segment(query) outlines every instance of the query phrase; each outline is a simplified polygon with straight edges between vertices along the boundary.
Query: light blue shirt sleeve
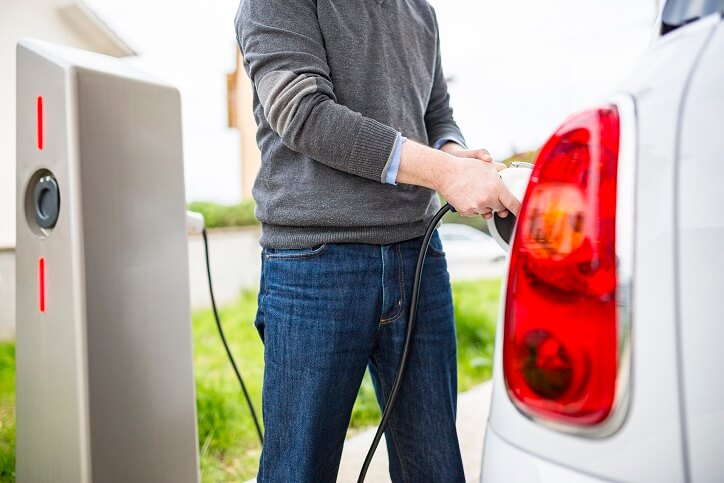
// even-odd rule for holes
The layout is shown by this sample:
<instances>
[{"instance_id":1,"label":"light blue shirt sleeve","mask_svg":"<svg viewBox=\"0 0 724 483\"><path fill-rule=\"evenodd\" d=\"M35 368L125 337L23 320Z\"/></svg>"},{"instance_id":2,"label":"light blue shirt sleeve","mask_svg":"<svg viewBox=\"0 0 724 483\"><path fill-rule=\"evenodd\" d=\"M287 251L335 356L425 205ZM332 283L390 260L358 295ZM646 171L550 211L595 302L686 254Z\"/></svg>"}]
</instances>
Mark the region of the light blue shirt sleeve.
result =
<instances>
[{"instance_id":1,"label":"light blue shirt sleeve","mask_svg":"<svg viewBox=\"0 0 724 483\"><path fill-rule=\"evenodd\" d=\"M448 142L454 142L465 148L464 144L461 144L460 140L456 138L452 137L444 137L439 139L434 143L432 147L435 149L439 149L443 146Z\"/></svg>"},{"instance_id":2,"label":"light blue shirt sleeve","mask_svg":"<svg viewBox=\"0 0 724 483\"><path fill-rule=\"evenodd\" d=\"M397 185L396 180L399 169L401 157L402 144L408 139L403 136L398 136L395 144L393 148L389 163L388 162L387 170L385 174L384 182L387 184Z\"/></svg>"}]
</instances>

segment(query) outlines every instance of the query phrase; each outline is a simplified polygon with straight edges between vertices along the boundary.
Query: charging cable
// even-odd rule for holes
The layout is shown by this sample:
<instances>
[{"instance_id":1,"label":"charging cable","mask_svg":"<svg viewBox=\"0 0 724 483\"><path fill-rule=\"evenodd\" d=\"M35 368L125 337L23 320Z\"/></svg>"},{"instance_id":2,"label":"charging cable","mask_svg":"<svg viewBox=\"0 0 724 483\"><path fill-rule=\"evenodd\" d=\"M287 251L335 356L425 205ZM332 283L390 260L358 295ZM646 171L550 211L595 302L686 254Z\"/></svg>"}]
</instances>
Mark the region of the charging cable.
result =
<instances>
[{"instance_id":1,"label":"charging cable","mask_svg":"<svg viewBox=\"0 0 724 483\"><path fill-rule=\"evenodd\" d=\"M363 483L376 450L387 426L396 402L409 358L411 343L416 323L419 295L423 268L426 255L433 234L443 216L450 211L455 211L451 204L445 204L435 215L427 227L420 250L414 276L407 328L403 349L395 380L385 405L380 423L359 475L358 483ZM226 339L218 312L213 289L207 232L205 228L200 229L203 240L210 298L217 328L228 357L244 395L254 422L260 443L263 443L263 435L256 412L242 377ZM189 231L199 232L199 221L195 220L195 226L189 227ZM189 213L187 221L191 223L191 218L196 213Z\"/></svg>"},{"instance_id":2,"label":"charging cable","mask_svg":"<svg viewBox=\"0 0 724 483\"><path fill-rule=\"evenodd\" d=\"M209 247L207 233L205 228L201 228L201 233L203 240L206 267L209 291L214 317L219 334L227 355L242 390L255 425L260 444L263 444L263 433L253 404L243 379L231 351L224 333L217 307L214 294L210 264ZM191 227L189 226L194 215L197 217L201 215L189 212L187 215L187 226L189 231L198 231L198 219L193 220L197 226ZM203 217L201 217L201 222L203 227Z\"/></svg>"},{"instance_id":3,"label":"charging cable","mask_svg":"<svg viewBox=\"0 0 724 483\"><path fill-rule=\"evenodd\" d=\"M435 215L426 230L420 250L414 276L407 328L403 349L396 377L384 408L381 421L366 457L358 478L358 483L363 482L381 438L389 422L399 391L402 382L409 357L411 342L416 322L418 301L425 258L433 234L443 216L449 211L455 211L451 204L445 204Z\"/></svg>"}]
</instances>

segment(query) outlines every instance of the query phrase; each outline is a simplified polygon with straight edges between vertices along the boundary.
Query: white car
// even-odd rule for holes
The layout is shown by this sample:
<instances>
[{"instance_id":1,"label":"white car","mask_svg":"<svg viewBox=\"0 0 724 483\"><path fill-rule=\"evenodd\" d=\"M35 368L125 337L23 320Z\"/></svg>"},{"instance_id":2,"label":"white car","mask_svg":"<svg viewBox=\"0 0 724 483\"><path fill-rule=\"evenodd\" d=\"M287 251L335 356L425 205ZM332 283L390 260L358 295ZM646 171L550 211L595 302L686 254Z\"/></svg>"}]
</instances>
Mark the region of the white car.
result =
<instances>
[{"instance_id":1,"label":"white car","mask_svg":"<svg viewBox=\"0 0 724 483\"><path fill-rule=\"evenodd\" d=\"M502 262L505 258L506 254L504 250L487 234L479 230L467 225L456 223L443 223L438 229L439 234L445 251L447 260L451 263L460 262L471 262L494 263Z\"/></svg>"},{"instance_id":2,"label":"white car","mask_svg":"<svg viewBox=\"0 0 724 483\"><path fill-rule=\"evenodd\" d=\"M724 316L721 299L724 295L724 0L667 0L661 15L656 38L633 72L604 105L572 116L549 140L539 154L518 221L503 293L496 345L492 406L487 427L481 480L486 483L628 481L633 482L724 481Z\"/></svg>"}]
</instances>

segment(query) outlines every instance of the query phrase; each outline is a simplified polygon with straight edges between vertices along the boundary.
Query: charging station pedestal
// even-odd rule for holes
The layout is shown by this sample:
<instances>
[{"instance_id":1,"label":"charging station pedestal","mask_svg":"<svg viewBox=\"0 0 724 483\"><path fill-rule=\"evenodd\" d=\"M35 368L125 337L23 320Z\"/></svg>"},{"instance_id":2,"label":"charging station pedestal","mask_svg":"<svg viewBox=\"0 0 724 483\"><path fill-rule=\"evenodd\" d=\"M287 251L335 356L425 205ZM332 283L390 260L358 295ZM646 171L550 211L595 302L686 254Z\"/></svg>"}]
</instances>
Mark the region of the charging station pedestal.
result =
<instances>
[{"instance_id":1,"label":"charging station pedestal","mask_svg":"<svg viewBox=\"0 0 724 483\"><path fill-rule=\"evenodd\" d=\"M18 482L198 482L199 475L188 273L180 98L177 90L132 68L122 60L32 40L22 40L17 47L17 292L16 345L17 476Z\"/></svg>"}]
</instances>

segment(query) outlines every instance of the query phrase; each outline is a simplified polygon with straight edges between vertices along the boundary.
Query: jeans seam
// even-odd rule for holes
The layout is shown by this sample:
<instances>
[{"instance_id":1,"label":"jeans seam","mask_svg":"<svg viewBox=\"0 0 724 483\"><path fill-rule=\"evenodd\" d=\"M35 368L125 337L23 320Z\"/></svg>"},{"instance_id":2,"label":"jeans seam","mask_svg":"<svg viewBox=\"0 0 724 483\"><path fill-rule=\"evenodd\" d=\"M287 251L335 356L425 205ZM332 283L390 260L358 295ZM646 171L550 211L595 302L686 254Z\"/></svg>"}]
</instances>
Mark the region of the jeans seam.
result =
<instances>
[{"instance_id":1,"label":"jeans seam","mask_svg":"<svg viewBox=\"0 0 724 483\"><path fill-rule=\"evenodd\" d=\"M255 321L255 327L259 333L259 326L256 322L259 321L266 331L266 324L265 301L269 292L268 275L268 264L264 259L268 260L267 255L263 253L262 256L263 257L261 267L261 285L260 289L262 292L258 303L257 312L257 318ZM264 342L264 338L261 333L258 334L262 337L262 342Z\"/></svg>"},{"instance_id":2,"label":"jeans seam","mask_svg":"<svg viewBox=\"0 0 724 483\"><path fill-rule=\"evenodd\" d=\"M401 253L400 244L397 244L396 246L398 257L398 276L400 295L400 302L398 312L394 315L390 317L380 320L379 325L381 326L386 325L399 319L404 313L405 302L404 277L404 265Z\"/></svg>"},{"instance_id":3,"label":"jeans seam","mask_svg":"<svg viewBox=\"0 0 724 483\"><path fill-rule=\"evenodd\" d=\"M409 481L402 456L399 443L396 437L392 419L390 418L388 426L393 445L395 448L400 466L404 483ZM388 396L384 379L384 372L379 361L373 353L372 358L378 367L380 384L382 388L383 396L386 405L387 398Z\"/></svg>"},{"instance_id":4,"label":"jeans seam","mask_svg":"<svg viewBox=\"0 0 724 483\"><path fill-rule=\"evenodd\" d=\"M262 275L264 282L263 292L262 297L259 303L260 308L262 309L262 313L264 313L264 303L266 298L268 294L268 281L267 283L268 275L268 263L262 263ZM268 261L268 255L267 258Z\"/></svg>"}]
</instances>

